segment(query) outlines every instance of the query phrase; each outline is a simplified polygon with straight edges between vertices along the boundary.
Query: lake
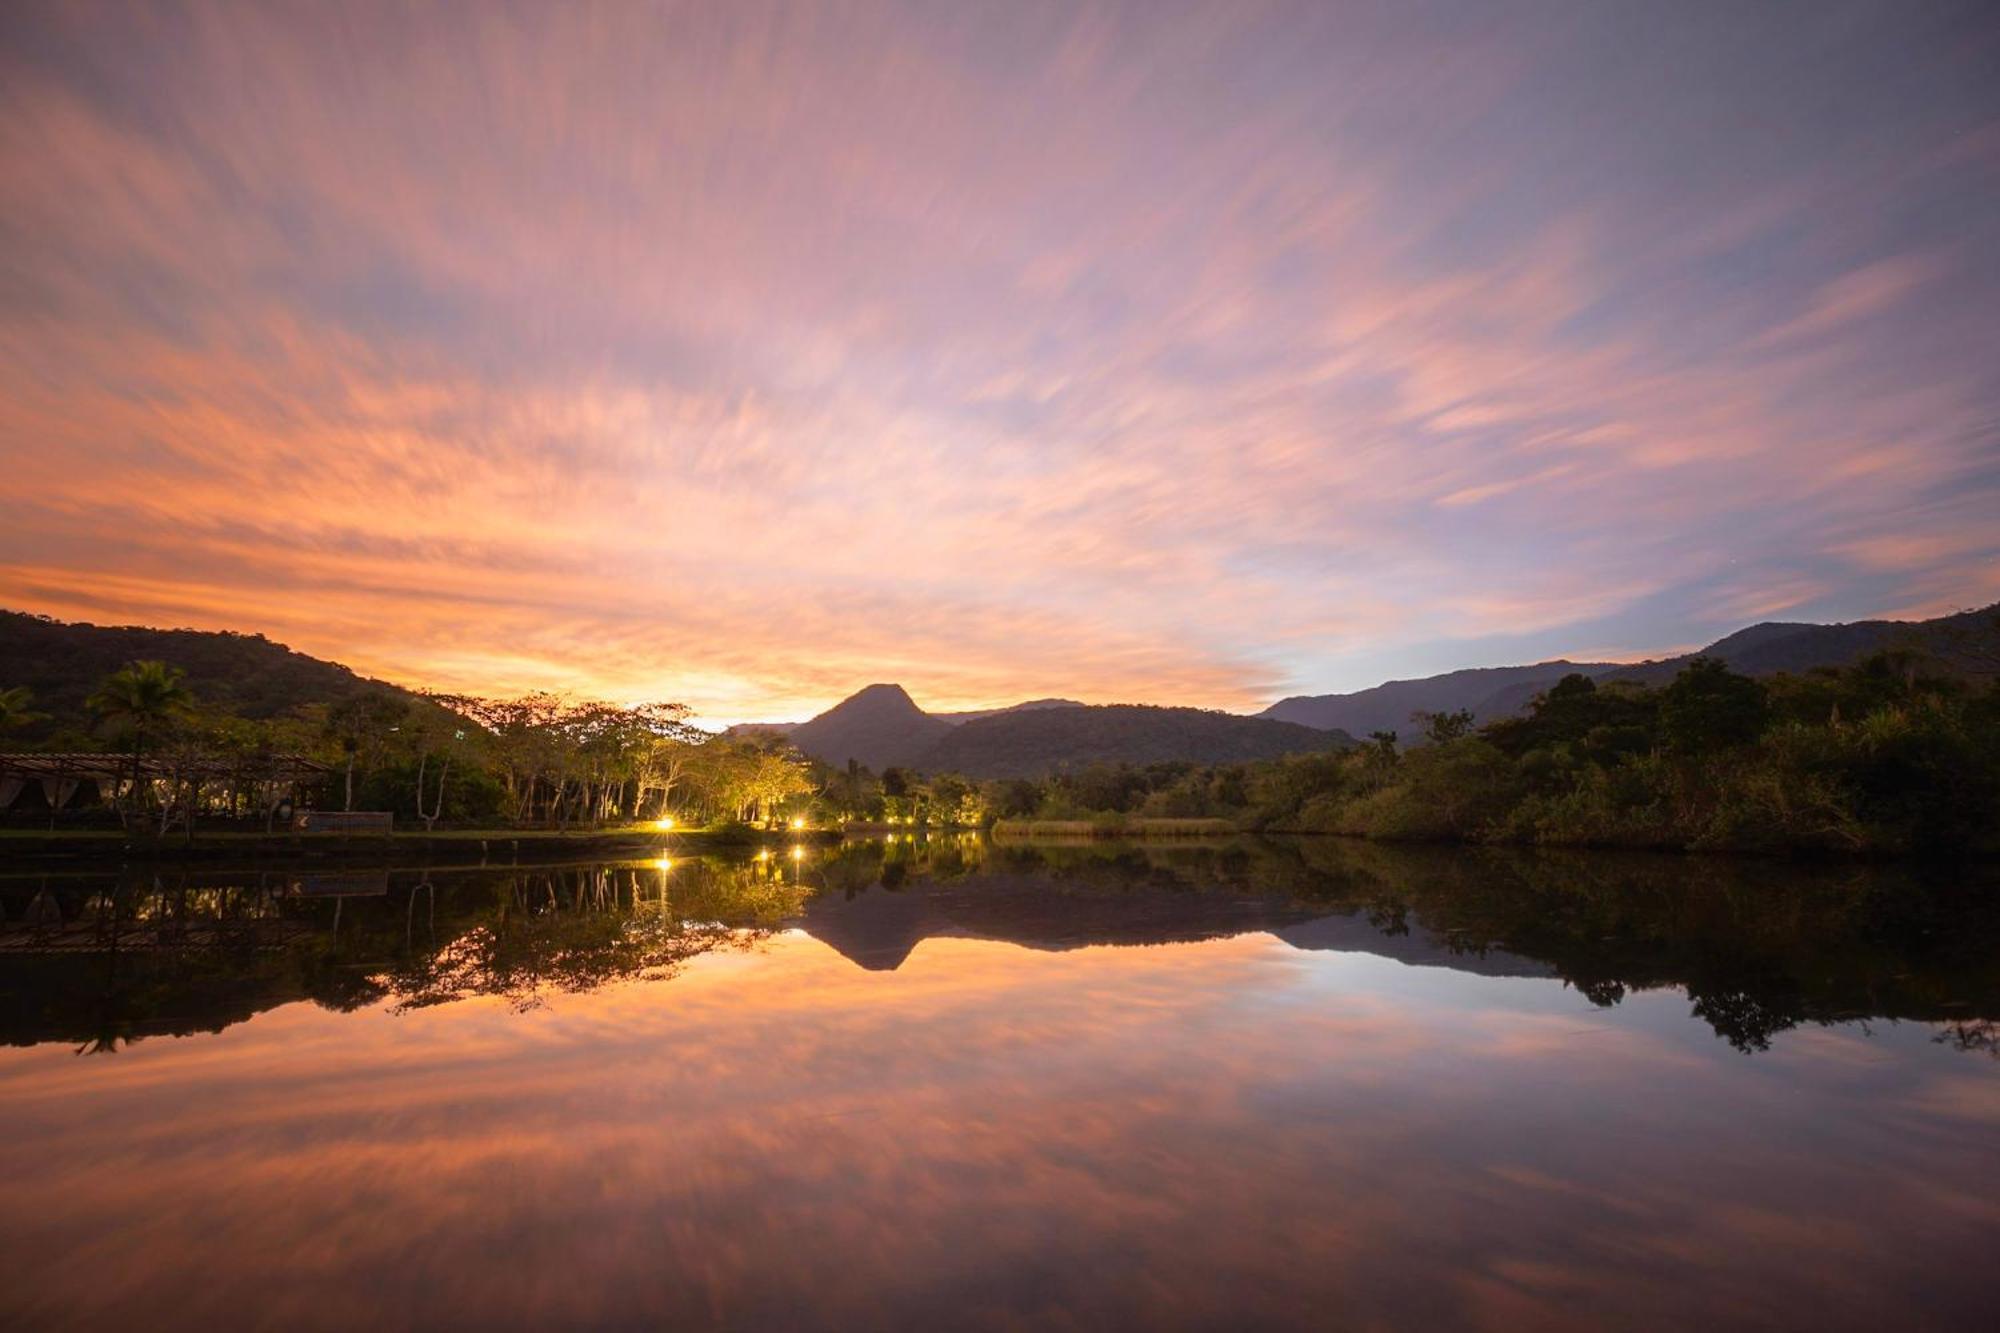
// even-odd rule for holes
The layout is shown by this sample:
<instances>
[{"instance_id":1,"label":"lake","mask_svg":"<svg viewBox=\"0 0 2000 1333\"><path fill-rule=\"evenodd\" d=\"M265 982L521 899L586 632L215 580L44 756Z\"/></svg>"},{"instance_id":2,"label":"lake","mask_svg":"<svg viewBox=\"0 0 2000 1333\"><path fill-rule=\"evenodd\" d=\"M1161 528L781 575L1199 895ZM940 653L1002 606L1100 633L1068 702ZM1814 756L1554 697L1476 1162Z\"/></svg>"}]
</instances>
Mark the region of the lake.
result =
<instances>
[{"instance_id":1,"label":"lake","mask_svg":"<svg viewBox=\"0 0 2000 1333\"><path fill-rule=\"evenodd\" d=\"M537 867L211 870L0 876L0 1325L57 1328L719 1327L724 1328L1986 1328L2000 1294L2000 894L1990 876L1690 859L1402 849L1332 840L1052 847L909 838L745 856Z\"/></svg>"}]
</instances>

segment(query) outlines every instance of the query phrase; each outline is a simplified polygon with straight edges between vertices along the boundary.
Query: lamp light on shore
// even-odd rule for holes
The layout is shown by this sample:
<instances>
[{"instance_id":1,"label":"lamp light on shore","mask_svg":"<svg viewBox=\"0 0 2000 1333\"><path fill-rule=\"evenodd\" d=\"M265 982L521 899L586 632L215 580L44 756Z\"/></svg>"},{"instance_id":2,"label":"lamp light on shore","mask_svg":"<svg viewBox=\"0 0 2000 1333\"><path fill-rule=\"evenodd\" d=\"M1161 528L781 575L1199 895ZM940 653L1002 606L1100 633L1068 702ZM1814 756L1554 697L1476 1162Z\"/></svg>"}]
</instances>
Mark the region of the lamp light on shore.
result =
<instances>
[{"instance_id":1,"label":"lamp light on shore","mask_svg":"<svg viewBox=\"0 0 2000 1333\"><path fill-rule=\"evenodd\" d=\"M658 831L665 832L671 832L675 827L675 820L671 817L662 817L654 821L654 826Z\"/></svg>"},{"instance_id":2,"label":"lamp light on shore","mask_svg":"<svg viewBox=\"0 0 2000 1333\"><path fill-rule=\"evenodd\" d=\"M790 822L790 827L794 832L803 831L806 827L806 820L802 817L793 817Z\"/></svg>"}]
</instances>

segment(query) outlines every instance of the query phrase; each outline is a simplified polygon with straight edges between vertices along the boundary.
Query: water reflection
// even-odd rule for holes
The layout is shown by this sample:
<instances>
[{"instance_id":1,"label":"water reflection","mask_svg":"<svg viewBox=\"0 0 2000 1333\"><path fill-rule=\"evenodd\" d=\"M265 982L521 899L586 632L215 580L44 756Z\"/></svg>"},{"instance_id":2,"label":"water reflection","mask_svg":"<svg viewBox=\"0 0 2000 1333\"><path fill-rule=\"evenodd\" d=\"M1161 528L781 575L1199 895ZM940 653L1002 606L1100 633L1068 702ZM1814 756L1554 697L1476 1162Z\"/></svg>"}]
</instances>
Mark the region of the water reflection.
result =
<instances>
[{"instance_id":1,"label":"water reflection","mask_svg":"<svg viewBox=\"0 0 2000 1333\"><path fill-rule=\"evenodd\" d=\"M954 841L854 852L840 903L821 895L806 905L806 928L866 966L892 966L932 935L998 938L1038 948L1203 939L1262 929L1298 949L1358 952L1485 976L1555 977L1602 1009L1645 991L1679 990L1716 1034L1741 1052L1767 1050L1774 1035L1801 1025L1911 1019L1941 1026L1939 1039L1961 1049L1992 1052L2000 997L2000 887L1991 872L1586 853L1525 854L1507 849L1397 847L1335 839L1272 839L1145 845L1083 839L1051 846ZM897 905L860 896L872 881L903 893Z\"/></svg>"},{"instance_id":2,"label":"water reflection","mask_svg":"<svg viewBox=\"0 0 2000 1333\"><path fill-rule=\"evenodd\" d=\"M206 870L0 879L0 1038L14 1044L64 1040L98 1052L146 1035L216 1031L273 1005L304 998L342 1012L384 1003L399 1011L475 996L503 996L517 1009L626 978L665 979L698 954L751 947L793 924L864 969L895 971L925 939L990 939L1040 949L1192 942L1261 931L1301 951L1358 952L1485 976L1556 978L1602 1009L1663 988L1686 994L1693 1014L1739 1051L1767 1050L1774 1035L1801 1025L1909 1019L1935 1025L1937 1041L1967 1053L2000 1053L2000 899L1990 882L1893 868L1819 867L1674 858L1397 848L1335 840L1243 840L1231 843L994 845L972 835L903 835L824 848L567 866L230 873Z\"/></svg>"},{"instance_id":3,"label":"water reflection","mask_svg":"<svg viewBox=\"0 0 2000 1333\"><path fill-rule=\"evenodd\" d=\"M1983 1327L1991 1314L1987 1256L2000 1227L2000 1075L1979 1026L1994 1015L1994 911L1976 885L1696 862L1413 853L1335 843L1031 849L903 840L799 857L534 868L2 880L6 1037L0 1056L1 1326L86 1328L719 1327L744 1328Z\"/></svg>"},{"instance_id":4,"label":"water reflection","mask_svg":"<svg viewBox=\"0 0 2000 1333\"><path fill-rule=\"evenodd\" d=\"M274 1005L304 998L341 1012L384 1003L399 1011L475 996L504 996L515 1008L529 1008L553 993L586 991L618 979L662 979L691 957L722 947L747 948L798 911L807 891L803 882L760 863L696 860L531 868L277 873L188 870L0 883L0 923L0 1035L9 1042L70 1041L97 1053L141 1037L219 1030Z\"/></svg>"}]
</instances>

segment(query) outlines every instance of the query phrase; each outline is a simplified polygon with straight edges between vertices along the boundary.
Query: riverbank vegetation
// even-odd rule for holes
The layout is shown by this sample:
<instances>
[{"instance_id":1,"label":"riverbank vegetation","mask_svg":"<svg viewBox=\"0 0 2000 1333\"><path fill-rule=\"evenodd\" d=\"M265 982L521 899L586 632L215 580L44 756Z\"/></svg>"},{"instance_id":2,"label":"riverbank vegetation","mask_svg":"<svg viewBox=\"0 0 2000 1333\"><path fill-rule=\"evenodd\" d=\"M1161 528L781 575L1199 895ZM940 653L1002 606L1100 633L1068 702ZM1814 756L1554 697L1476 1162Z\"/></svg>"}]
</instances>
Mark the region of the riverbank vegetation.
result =
<instances>
[{"instance_id":1,"label":"riverbank vegetation","mask_svg":"<svg viewBox=\"0 0 2000 1333\"><path fill-rule=\"evenodd\" d=\"M1995 849L2000 820L2000 692L1991 684L1931 670L1920 657L1885 652L1848 669L1751 679L1699 658L1661 689L1626 683L1599 687L1582 674L1569 676L1534 701L1526 714L1477 727L1466 713L1418 716L1413 745L1388 732L1344 753L1301 755L1258 765L1094 769L997 791L1002 813L1045 819L1086 819L1105 813L1164 818L1225 818L1240 828L1402 840L1752 851L1891 854Z\"/></svg>"},{"instance_id":2,"label":"riverbank vegetation","mask_svg":"<svg viewBox=\"0 0 2000 1333\"><path fill-rule=\"evenodd\" d=\"M283 803L331 811L390 811L404 826L584 828L639 821L719 828L805 819L829 778L779 742L717 738L686 723L687 708L669 703L622 706L540 693L507 700L366 690L266 717L243 716L208 702L200 684L166 663L139 660L108 674L79 708L42 712L24 687L0 691L0 751L53 756L117 755L117 764L80 765L81 780L14 783L7 801L13 820L76 828L112 817L126 830L165 833L199 818L211 830L239 823L269 829L271 811Z\"/></svg>"},{"instance_id":3,"label":"riverbank vegetation","mask_svg":"<svg viewBox=\"0 0 2000 1333\"><path fill-rule=\"evenodd\" d=\"M1567 676L1518 715L1478 725L1469 713L1414 714L1408 735L1379 731L1362 744L1240 764L1096 764L1039 777L992 780L818 763L771 735L715 736L693 727L677 703L624 706L538 694L503 700L366 689L265 717L243 716L209 702L202 684L159 662L134 662L102 678L79 706L48 708L21 687L0 688L0 750L118 754L72 802L60 779L14 779L6 821L52 828L107 823L128 829L264 827L286 799L325 810L392 811L400 828L589 829L628 826L728 829L941 826L1185 832L1240 829L1398 840L1849 854L2000 851L2000 695L1994 672L1904 651L1879 653L1848 668L1751 678L1699 657L1661 687Z\"/></svg>"}]
</instances>

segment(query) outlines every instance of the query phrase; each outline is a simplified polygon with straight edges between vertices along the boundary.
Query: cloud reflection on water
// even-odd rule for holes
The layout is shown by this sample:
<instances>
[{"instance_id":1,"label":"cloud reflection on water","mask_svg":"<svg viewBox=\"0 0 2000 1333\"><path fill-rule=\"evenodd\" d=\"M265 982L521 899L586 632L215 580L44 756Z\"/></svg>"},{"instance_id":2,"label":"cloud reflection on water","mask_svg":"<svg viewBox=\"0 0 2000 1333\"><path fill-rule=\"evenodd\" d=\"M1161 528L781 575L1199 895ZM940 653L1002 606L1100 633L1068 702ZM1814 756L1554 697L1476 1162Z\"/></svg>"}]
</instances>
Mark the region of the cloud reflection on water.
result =
<instances>
[{"instance_id":1,"label":"cloud reflection on water","mask_svg":"<svg viewBox=\"0 0 2000 1333\"><path fill-rule=\"evenodd\" d=\"M329 1326L589 1324L686 1321L740 1326L1221 1326L1442 1323L1478 1327L1822 1320L1856 1327L1902 1320L1918 1287L1943 1323L1972 1312L1982 1238L2000 1219L1990 1192L1988 1125L1925 1108L1968 1076L1915 1033L1878 1033L1879 1064L1746 1059L1691 1022L1674 996L1641 996L1603 1013L1550 981L1479 977L1352 955L1299 955L1265 934L1143 948L1036 952L992 941L926 938L896 973L865 972L806 935L785 933L752 954L696 959L669 985L616 984L523 1013L487 998L396 1016L284 1006L214 1036L143 1042L112 1057L77 1061L47 1048L0 1053L0 1172L10 1181L3 1226L16 1275L1 1301L38 1322Z\"/></svg>"}]
</instances>

